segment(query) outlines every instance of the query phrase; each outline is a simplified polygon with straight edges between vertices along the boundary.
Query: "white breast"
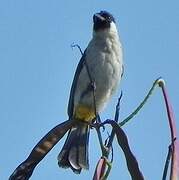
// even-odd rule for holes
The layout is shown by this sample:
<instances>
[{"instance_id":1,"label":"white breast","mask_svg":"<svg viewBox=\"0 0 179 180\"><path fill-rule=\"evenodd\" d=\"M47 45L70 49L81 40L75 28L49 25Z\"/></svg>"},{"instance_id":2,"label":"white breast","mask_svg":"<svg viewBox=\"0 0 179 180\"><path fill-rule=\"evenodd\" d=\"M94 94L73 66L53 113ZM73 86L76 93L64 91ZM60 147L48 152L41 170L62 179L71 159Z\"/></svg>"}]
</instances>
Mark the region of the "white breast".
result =
<instances>
[{"instance_id":1,"label":"white breast","mask_svg":"<svg viewBox=\"0 0 179 180\"><path fill-rule=\"evenodd\" d=\"M96 87L95 91L96 101L96 106L97 112L100 112L111 97L112 95L116 89L121 79L122 69L122 51L120 42L117 34L113 32L109 37L109 32L105 32L104 31L103 36L99 36L95 35L88 45L86 52L86 59L85 59L89 68L89 71L92 78L95 83ZM85 67L84 67L81 72L78 79L74 102L77 106L77 104L82 104L87 105L93 107L94 104L92 91L87 93L82 97L83 92L89 87L90 82L88 74Z\"/></svg>"}]
</instances>

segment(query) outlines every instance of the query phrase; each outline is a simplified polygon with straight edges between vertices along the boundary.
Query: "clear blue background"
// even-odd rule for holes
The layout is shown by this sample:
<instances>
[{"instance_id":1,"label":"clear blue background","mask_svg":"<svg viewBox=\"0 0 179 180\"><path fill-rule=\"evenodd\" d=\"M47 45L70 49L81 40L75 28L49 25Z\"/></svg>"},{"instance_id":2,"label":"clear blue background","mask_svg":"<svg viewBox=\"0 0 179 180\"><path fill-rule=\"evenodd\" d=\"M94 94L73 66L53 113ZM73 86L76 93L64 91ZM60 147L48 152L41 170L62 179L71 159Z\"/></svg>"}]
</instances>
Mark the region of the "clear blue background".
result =
<instances>
[{"instance_id":1,"label":"clear blue background","mask_svg":"<svg viewBox=\"0 0 179 180\"><path fill-rule=\"evenodd\" d=\"M50 1L44 0L33 0L29 1L19 0L0 0L0 124L0 140L1 144L0 163L0 180L6 180L16 167L20 163L26 158L36 143L53 127L68 118L66 113L70 89L73 77L76 67L81 55L77 49L72 50L70 46L73 42L79 44L84 50L92 36L92 15L101 10L107 10L115 16L123 45L124 53L125 73L119 90L105 110L101 115L102 119L113 118L116 101L122 88L124 94L121 106L121 119L127 116L139 103L145 95L155 79L161 76L166 80L167 87L174 109L177 122L177 126L179 131L179 69L179 0L152 0L148 1L138 0L133 1L129 0L121 1L114 0L106 1L89 0L85 1L55 0ZM139 162L142 171L146 179L157 180L161 179L165 159L169 142L169 131L166 113L160 88L158 88L140 113L128 124L123 128L128 136L131 147ZM31 180L66 179L91 179L97 162L100 156L100 151L95 131L91 131L90 142L90 167L89 171L83 171L80 176L74 174L69 170L59 169L57 163L57 156L63 144L64 139L54 147L52 151L45 157L35 170L32 176ZM114 161L112 170L109 179L114 180L119 178L125 180L130 179L126 166L124 156L122 152L115 142L114 145Z\"/></svg>"}]
</instances>

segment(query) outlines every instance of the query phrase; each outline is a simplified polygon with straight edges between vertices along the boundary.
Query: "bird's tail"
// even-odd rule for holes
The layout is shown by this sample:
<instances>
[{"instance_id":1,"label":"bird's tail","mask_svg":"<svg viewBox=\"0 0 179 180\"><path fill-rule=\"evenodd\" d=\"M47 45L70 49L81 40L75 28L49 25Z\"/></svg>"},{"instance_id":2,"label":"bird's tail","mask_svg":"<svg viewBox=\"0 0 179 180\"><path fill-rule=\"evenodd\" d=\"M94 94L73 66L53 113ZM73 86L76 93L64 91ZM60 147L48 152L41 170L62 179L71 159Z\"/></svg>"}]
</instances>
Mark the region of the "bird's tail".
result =
<instances>
[{"instance_id":1,"label":"bird's tail","mask_svg":"<svg viewBox=\"0 0 179 180\"><path fill-rule=\"evenodd\" d=\"M81 169L88 169L89 167L88 152L89 134L89 126L87 123L83 122L77 122L70 130L68 134L67 138L63 147L61 151L58 156L58 165L63 168L71 168L75 173L79 174L81 171Z\"/></svg>"}]
</instances>

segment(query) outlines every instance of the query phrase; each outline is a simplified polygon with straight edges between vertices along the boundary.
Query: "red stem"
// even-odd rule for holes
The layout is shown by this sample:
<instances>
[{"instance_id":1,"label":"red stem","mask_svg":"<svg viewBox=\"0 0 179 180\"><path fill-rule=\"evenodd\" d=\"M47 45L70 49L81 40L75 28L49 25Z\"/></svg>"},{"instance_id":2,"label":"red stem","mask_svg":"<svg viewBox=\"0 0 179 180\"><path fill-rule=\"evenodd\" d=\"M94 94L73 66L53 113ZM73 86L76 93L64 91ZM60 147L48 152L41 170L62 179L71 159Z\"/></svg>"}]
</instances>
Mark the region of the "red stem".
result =
<instances>
[{"instance_id":1,"label":"red stem","mask_svg":"<svg viewBox=\"0 0 179 180\"><path fill-rule=\"evenodd\" d=\"M170 180L172 180L174 176L174 171L175 163L174 158L176 157L174 157L176 154L175 140L177 136L175 126L174 116L172 108L168 100L168 97L164 84L161 86L165 102L166 106L167 112L169 123L171 135L172 149L171 165L171 167Z\"/></svg>"}]
</instances>

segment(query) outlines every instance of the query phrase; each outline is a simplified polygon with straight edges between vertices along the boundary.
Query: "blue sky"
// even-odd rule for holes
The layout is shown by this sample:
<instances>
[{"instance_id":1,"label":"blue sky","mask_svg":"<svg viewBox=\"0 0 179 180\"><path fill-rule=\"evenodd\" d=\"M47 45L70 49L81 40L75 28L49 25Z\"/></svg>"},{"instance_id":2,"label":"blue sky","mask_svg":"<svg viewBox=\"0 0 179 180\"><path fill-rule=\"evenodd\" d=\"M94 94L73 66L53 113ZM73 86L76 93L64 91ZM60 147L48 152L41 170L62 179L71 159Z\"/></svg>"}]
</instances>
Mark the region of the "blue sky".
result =
<instances>
[{"instance_id":1,"label":"blue sky","mask_svg":"<svg viewBox=\"0 0 179 180\"><path fill-rule=\"evenodd\" d=\"M179 91L178 78L179 56L178 52L179 46L179 1L159 0L141 1L143 0L129 1L131 0L119 1L115 0L105 1L90 0L84 1L54 0L50 1L44 0L19 1L9 0L0 0L0 119L1 123L0 130L1 151L0 156L0 176L2 180L6 180L16 167L20 163L27 157L31 150L41 137L47 133L51 128L67 119L67 108L70 89L75 69L80 58L80 54L78 50L72 50L70 46L73 43L78 43L84 50L92 36L92 17L94 13L103 10L107 10L115 16L123 45L125 70L122 82L118 91L110 103L101 115L102 119L113 118L115 104L122 88L124 94L121 105L121 119L127 116L139 103L145 95L155 79L161 76L165 79L177 121L177 127L179 131ZM131 147L139 162L142 171L146 179L156 180L161 179L164 162L169 142L169 132L165 109L160 89L156 89L152 97L143 109L129 124L125 125L124 129L128 136ZM48 179L91 179L96 163L100 156L100 151L95 131L92 131L90 138L90 167L89 171L84 171L80 176L74 174L69 170L59 169L57 163L57 156L63 144L64 139L54 147L54 148L44 159L35 170L31 180ZM117 178L126 179L131 179L127 171L123 153L114 141L114 159L113 168L109 179L114 180Z\"/></svg>"}]
</instances>

